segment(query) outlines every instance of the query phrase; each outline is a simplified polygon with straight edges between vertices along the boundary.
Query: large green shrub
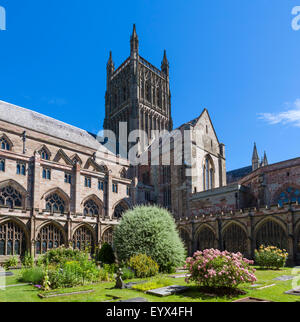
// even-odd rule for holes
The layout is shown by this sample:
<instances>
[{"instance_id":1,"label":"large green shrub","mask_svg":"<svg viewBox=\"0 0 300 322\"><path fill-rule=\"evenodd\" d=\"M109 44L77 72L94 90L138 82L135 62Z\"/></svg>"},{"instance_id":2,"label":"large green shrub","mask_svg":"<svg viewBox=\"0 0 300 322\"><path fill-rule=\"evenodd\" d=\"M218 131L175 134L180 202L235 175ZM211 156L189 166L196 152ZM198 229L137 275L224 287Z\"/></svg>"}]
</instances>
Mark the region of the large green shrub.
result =
<instances>
[{"instance_id":1,"label":"large green shrub","mask_svg":"<svg viewBox=\"0 0 300 322\"><path fill-rule=\"evenodd\" d=\"M97 260L103 264L111 264L115 263L115 257L114 252L110 244L106 243L104 243L99 252L97 258Z\"/></svg>"},{"instance_id":2,"label":"large green shrub","mask_svg":"<svg viewBox=\"0 0 300 322\"><path fill-rule=\"evenodd\" d=\"M259 249L255 251L255 260L256 264L260 266L262 268L266 268L270 269L271 268L278 269L283 267L287 264L286 263L288 256L288 252L287 254L286 250L282 250L274 246L270 246L266 247L262 245Z\"/></svg>"},{"instance_id":3,"label":"large green shrub","mask_svg":"<svg viewBox=\"0 0 300 322\"><path fill-rule=\"evenodd\" d=\"M164 272L170 270L170 267L177 267L183 265L186 256L184 246L180 238L173 218L167 210L158 207L140 206L126 212L118 226L116 227L114 235L114 245L117 255L119 261L127 262L132 256L140 254L145 254L149 256L158 263L160 270Z\"/></svg>"},{"instance_id":4,"label":"large green shrub","mask_svg":"<svg viewBox=\"0 0 300 322\"><path fill-rule=\"evenodd\" d=\"M128 266L134 270L136 277L141 278L151 277L157 275L159 271L159 267L157 263L150 257L144 254L140 254L131 257L128 263Z\"/></svg>"}]
</instances>

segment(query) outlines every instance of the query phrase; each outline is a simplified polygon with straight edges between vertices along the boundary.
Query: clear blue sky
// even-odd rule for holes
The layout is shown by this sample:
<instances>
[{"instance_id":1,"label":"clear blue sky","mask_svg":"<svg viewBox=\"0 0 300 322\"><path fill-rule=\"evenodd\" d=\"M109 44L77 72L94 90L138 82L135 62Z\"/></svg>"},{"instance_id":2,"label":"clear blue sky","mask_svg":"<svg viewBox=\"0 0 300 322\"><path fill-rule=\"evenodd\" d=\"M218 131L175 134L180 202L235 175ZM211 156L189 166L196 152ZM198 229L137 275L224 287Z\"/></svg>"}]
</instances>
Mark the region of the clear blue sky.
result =
<instances>
[{"instance_id":1,"label":"clear blue sky","mask_svg":"<svg viewBox=\"0 0 300 322\"><path fill-rule=\"evenodd\" d=\"M209 110L220 141L226 144L227 170L250 165L254 140L261 156L266 149L270 163L300 156L300 143L300 31L295 31L291 28L292 8L300 4L300 0L141 0L116 1L82 0L28 0L24 1L0 0L0 5L7 9L7 31L0 31L0 99L34 110L95 133L102 127L104 116L104 99L106 84L106 63L111 49L116 66L129 56L129 40L133 23L136 23L140 42L140 54L159 68L165 48L170 62L173 118L175 127L198 116L205 107Z\"/></svg>"}]
</instances>

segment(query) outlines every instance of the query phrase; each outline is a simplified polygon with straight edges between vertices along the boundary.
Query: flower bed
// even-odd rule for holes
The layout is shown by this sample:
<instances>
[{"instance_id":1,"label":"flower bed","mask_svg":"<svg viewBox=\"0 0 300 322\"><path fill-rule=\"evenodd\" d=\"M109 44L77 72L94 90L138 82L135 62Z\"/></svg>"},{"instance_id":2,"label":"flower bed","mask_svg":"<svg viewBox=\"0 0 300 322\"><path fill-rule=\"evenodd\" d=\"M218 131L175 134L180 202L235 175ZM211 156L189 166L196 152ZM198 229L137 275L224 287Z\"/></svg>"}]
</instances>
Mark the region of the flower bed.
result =
<instances>
[{"instance_id":1,"label":"flower bed","mask_svg":"<svg viewBox=\"0 0 300 322\"><path fill-rule=\"evenodd\" d=\"M271 269L269 268L278 269L284 267L285 267L288 256L288 254L286 250L282 250L274 246L270 246L266 247L262 245L259 249L255 251L255 262L262 268Z\"/></svg>"},{"instance_id":2,"label":"flower bed","mask_svg":"<svg viewBox=\"0 0 300 322\"><path fill-rule=\"evenodd\" d=\"M189 270L190 275L186 280L187 283L195 282L198 286L202 286L210 288L237 288L240 284L247 283L253 283L257 280L254 274L256 270L250 266L254 262L242 257L242 253L231 253L227 251L222 252L214 249L208 249L206 250L196 252L193 257L187 259L185 268Z\"/></svg>"}]
</instances>

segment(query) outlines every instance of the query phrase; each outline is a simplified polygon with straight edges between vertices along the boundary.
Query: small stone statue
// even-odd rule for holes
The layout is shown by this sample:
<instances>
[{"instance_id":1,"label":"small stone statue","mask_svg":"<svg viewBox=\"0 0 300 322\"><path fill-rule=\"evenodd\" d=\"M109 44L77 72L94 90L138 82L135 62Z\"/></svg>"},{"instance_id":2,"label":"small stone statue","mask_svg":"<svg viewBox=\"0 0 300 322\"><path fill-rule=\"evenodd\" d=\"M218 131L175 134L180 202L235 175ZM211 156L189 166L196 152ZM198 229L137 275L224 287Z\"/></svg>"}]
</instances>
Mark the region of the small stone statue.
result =
<instances>
[{"instance_id":1,"label":"small stone statue","mask_svg":"<svg viewBox=\"0 0 300 322\"><path fill-rule=\"evenodd\" d=\"M119 268L117 273L116 282L115 288L118 289L125 289L125 285L122 279L122 277L123 273L121 268Z\"/></svg>"}]
</instances>

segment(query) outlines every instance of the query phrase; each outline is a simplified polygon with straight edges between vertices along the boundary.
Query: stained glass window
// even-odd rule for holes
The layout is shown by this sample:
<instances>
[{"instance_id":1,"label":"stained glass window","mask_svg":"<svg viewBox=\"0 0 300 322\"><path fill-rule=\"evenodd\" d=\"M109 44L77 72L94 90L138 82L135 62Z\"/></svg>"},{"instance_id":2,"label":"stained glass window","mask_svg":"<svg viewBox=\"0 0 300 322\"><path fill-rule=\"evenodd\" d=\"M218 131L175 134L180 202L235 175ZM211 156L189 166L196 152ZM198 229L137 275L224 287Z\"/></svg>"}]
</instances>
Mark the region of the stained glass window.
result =
<instances>
[{"instance_id":1,"label":"stained glass window","mask_svg":"<svg viewBox=\"0 0 300 322\"><path fill-rule=\"evenodd\" d=\"M5 160L1 159L0 160L0 172L5 172Z\"/></svg>"},{"instance_id":2,"label":"stained glass window","mask_svg":"<svg viewBox=\"0 0 300 322\"><path fill-rule=\"evenodd\" d=\"M0 189L0 206L6 206L12 209L16 207L22 207L22 197L20 193L17 190L10 186L7 186Z\"/></svg>"},{"instance_id":3,"label":"stained glass window","mask_svg":"<svg viewBox=\"0 0 300 322\"><path fill-rule=\"evenodd\" d=\"M22 255L25 253L26 243L25 235L22 229L16 224L13 222L9 221L2 224L0 224L0 255L6 255L4 256L13 255Z\"/></svg>"},{"instance_id":4,"label":"stained glass window","mask_svg":"<svg viewBox=\"0 0 300 322\"><path fill-rule=\"evenodd\" d=\"M0 145L2 150L5 150L10 151L11 149L11 147L8 141L3 137L1 138L0 139Z\"/></svg>"},{"instance_id":5,"label":"stained glass window","mask_svg":"<svg viewBox=\"0 0 300 322\"><path fill-rule=\"evenodd\" d=\"M76 248L80 250L85 250L87 246L88 247L91 247L91 252L93 252L93 246L94 248L92 233L89 229L83 226L76 230L73 237L73 247Z\"/></svg>"},{"instance_id":6,"label":"stained glass window","mask_svg":"<svg viewBox=\"0 0 300 322\"><path fill-rule=\"evenodd\" d=\"M104 232L103 237L102 239L103 243L107 243L111 245L113 244L113 228L109 228Z\"/></svg>"},{"instance_id":7,"label":"stained glass window","mask_svg":"<svg viewBox=\"0 0 300 322\"><path fill-rule=\"evenodd\" d=\"M300 204L300 190L295 188L289 187L283 192L279 195L278 203L281 207L282 206L286 203L296 202L297 200Z\"/></svg>"},{"instance_id":8,"label":"stained glass window","mask_svg":"<svg viewBox=\"0 0 300 322\"><path fill-rule=\"evenodd\" d=\"M123 215L126 210L124 206L122 204L118 204L115 208L115 210L113 216L114 219L118 219L122 218Z\"/></svg>"},{"instance_id":9,"label":"stained glass window","mask_svg":"<svg viewBox=\"0 0 300 322\"><path fill-rule=\"evenodd\" d=\"M95 216L99 215L99 207L95 202L95 201L91 199L87 201L86 201L84 205L84 215L87 216Z\"/></svg>"},{"instance_id":10,"label":"stained glass window","mask_svg":"<svg viewBox=\"0 0 300 322\"><path fill-rule=\"evenodd\" d=\"M63 214L65 211L65 201L56 193L49 195L46 199L46 209L48 212L55 213L59 213Z\"/></svg>"},{"instance_id":11,"label":"stained glass window","mask_svg":"<svg viewBox=\"0 0 300 322\"><path fill-rule=\"evenodd\" d=\"M52 224L49 224L41 229L40 233L38 235L36 242L36 254L40 254L41 252L41 244L42 246L42 252L43 254L52 249L63 245L64 241L63 234L61 230L56 227Z\"/></svg>"}]
</instances>

